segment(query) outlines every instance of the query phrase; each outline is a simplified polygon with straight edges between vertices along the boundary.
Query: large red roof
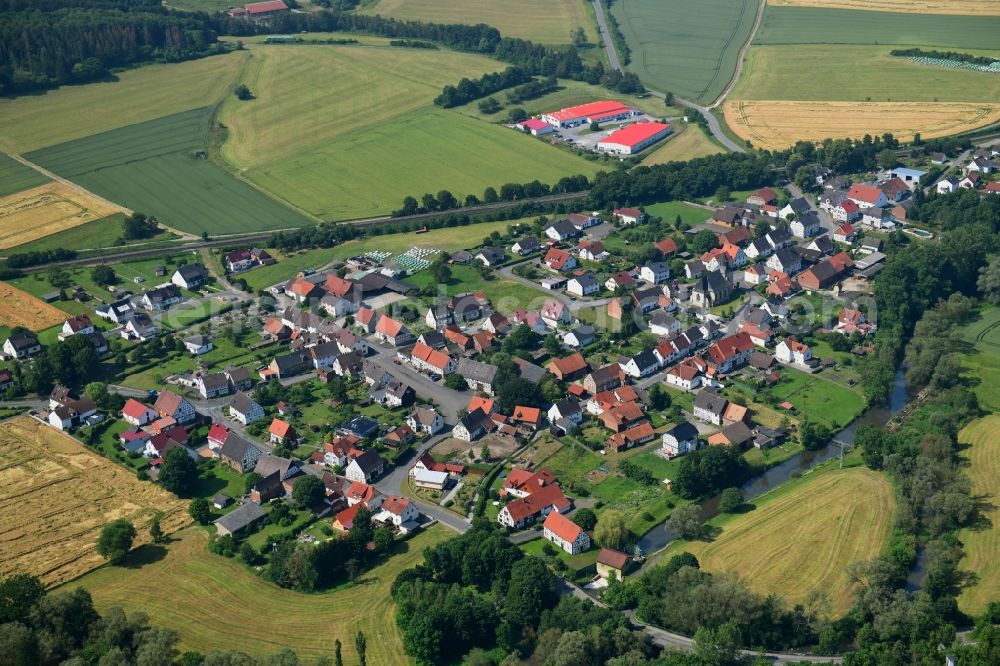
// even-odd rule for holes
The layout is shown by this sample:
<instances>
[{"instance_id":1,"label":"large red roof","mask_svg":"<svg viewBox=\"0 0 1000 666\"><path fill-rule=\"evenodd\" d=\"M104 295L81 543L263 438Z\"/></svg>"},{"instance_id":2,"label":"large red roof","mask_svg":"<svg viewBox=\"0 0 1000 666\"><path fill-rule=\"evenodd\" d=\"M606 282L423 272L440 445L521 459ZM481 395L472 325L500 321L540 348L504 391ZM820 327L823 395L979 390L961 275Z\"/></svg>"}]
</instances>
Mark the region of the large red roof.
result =
<instances>
[{"instance_id":1,"label":"large red roof","mask_svg":"<svg viewBox=\"0 0 1000 666\"><path fill-rule=\"evenodd\" d=\"M250 14L255 14L286 10L289 9L283 0L268 0L268 1L249 4L243 8Z\"/></svg>"},{"instance_id":2,"label":"large red roof","mask_svg":"<svg viewBox=\"0 0 1000 666\"><path fill-rule=\"evenodd\" d=\"M648 139L654 135L664 130L669 129L670 124L650 122L646 123L638 122L618 130L599 142L600 144L609 143L618 144L631 147L636 145Z\"/></svg>"},{"instance_id":3,"label":"large red roof","mask_svg":"<svg viewBox=\"0 0 1000 666\"><path fill-rule=\"evenodd\" d=\"M570 520L556 511L551 511L544 522L543 527L551 532L556 536L566 542L571 543L575 542L582 532L581 528Z\"/></svg>"},{"instance_id":4,"label":"large red roof","mask_svg":"<svg viewBox=\"0 0 1000 666\"><path fill-rule=\"evenodd\" d=\"M548 113L546 115L561 122L578 118L597 117L605 117L611 115L616 115L616 112L627 112L628 108L619 101L604 100L566 108L559 111Z\"/></svg>"}]
</instances>

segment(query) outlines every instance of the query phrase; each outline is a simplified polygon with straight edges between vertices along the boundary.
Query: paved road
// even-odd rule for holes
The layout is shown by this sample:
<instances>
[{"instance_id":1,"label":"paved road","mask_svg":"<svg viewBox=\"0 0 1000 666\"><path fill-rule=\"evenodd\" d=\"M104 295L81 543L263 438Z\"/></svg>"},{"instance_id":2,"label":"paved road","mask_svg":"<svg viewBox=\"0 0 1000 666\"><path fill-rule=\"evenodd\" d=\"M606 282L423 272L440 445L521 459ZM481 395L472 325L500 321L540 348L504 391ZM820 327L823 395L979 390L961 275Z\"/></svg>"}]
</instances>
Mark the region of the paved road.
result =
<instances>
[{"instance_id":1,"label":"paved road","mask_svg":"<svg viewBox=\"0 0 1000 666\"><path fill-rule=\"evenodd\" d=\"M607 26L606 19L604 12L604 7L601 0L592 0L592 3L598 24L599 33L603 41L610 65L613 70L622 71L621 65L609 31Z\"/></svg>"},{"instance_id":2,"label":"paved road","mask_svg":"<svg viewBox=\"0 0 1000 666\"><path fill-rule=\"evenodd\" d=\"M699 113L705 120L710 131L716 140L728 149L734 152L746 152L746 147L734 141L723 131L717 118L712 114L711 110L721 105L725 97L735 84L741 71L744 57L761 23L765 0L759 0L758 10L753 28L745 43L741 47L736 71L722 94L709 106L702 106L692 101L675 96L675 101L683 106ZM599 32L612 69L623 71L610 34L607 27L603 4L598 0L592 0L599 27ZM650 89L650 93L663 99L665 93Z\"/></svg>"},{"instance_id":3,"label":"paved road","mask_svg":"<svg viewBox=\"0 0 1000 666\"><path fill-rule=\"evenodd\" d=\"M546 298L556 299L568 307L572 313L582 309L606 305L612 299L609 297L594 299L582 300L574 298L562 292L551 291L553 292L541 292L546 294ZM538 299L541 298L540 285L533 281L520 276L513 272L514 267L527 262L522 262L514 264L503 267L497 271L501 276L531 288L534 293L539 293ZM528 303L524 303L522 307L532 307Z\"/></svg>"}]
</instances>

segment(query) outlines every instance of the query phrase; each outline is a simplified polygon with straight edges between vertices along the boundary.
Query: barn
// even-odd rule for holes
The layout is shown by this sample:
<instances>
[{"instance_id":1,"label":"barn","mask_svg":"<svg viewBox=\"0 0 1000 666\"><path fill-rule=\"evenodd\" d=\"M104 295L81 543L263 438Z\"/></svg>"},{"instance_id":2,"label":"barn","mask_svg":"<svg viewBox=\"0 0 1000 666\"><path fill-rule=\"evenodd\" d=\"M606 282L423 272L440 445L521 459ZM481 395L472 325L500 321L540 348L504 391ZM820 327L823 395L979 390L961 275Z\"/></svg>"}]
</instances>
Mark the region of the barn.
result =
<instances>
[{"instance_id":1,"label":"barn","mask_svg":"<svg viewBox=\"0 0 1000 666\"><path fill-rule=\"evenodd\" d=\"M598 150L619 155L633 155L668 136L672 130L670 124L651 122L647 123L639 122L613 132L606 138L598 142L597 146Z\"/></svg>"}]
</instances>

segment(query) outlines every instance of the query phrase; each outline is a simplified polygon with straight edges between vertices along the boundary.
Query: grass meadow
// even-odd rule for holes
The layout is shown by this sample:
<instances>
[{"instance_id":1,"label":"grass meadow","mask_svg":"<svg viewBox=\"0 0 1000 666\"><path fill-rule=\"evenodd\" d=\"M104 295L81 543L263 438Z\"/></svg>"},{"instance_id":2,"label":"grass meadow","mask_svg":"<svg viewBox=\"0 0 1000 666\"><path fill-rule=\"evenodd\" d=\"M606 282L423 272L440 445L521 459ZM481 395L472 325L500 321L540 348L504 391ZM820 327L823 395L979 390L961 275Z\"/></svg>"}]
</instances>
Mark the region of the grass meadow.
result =
<instances>
[{"instance_id":1,"label":"grass meadow","mask_svg":"<svg viewBox=\"0 0 1000 666\"><path fill-rule=\"evenodd\" d=\"M751 31L758 3L748 0L703 0L695 4L684 0L620 0L612 5L611 9L632 52L632 61L628 68L637 74L646 85L658 90L669 90L681 96L703 103L711 102L723 91L735 72L739 50Z\"/></svg>"},{"instance_id":2,"label":"grass meadow","mask_svg":"<svg viewBox=\"0 0 1000 666\"><path fill-rule=\"evenodd\" d=\"M959 535L965 554L962 563L962 568L975 574L978 578L973 584L963 589L958 599L960 610L971 615L977 615L983 612L989 603L1000 596L1000 561L997 557L1000 547L1000 481L996 473L1000 462L1000 415L993 414L968 424L959 434L960 442L969 445L964 454L968 464L966 471L973 484L973 496L980 505L985 519L983 524L961 530Z\"/></svg>"},{"instance_id":3,"label":"grass meadow","mask_svg":"<svg viewBox=\"0 0 1000 666\"><path fill-rule=\"evenodd\" d=\"M230 130L222 156L257 186L323 219L347 219L386 214L399 207L404 197L447 189L459 197L472 193L480 196L485 187L536 179L551 183L566 175L595 174L597 164L494 124L480 121L458 112L434 107L432 101L444 84L504 69L504 64L479 56L440 51L368 46L252 46L254 64L248 68L245 81L259 98L245 103L231 98L224 104L220 117Z\"/></svg>"},{"instance_id":4,"label":"grass meadow","mask_svg":"<svg viewBox=\"0 0 1000 666\"><path fill-rule=\"evenodd\" d=\"M728 97L733 100L799 100L951 102L995 102L1000 99L1000 76L990 73L917 64L906 58L890 56L891 46L880 46L815 44L807 45L784 45L754 46L749 51L740 80ZM988 52L962 49L973 55L1000 55L997 51ZM1000 46L999 37L994 46Z\"/></svg>"},{"instance_id":5,"label":"grass meadow","mask_svg":"<svg viewBox=\"0 0 1000 666\"><path fill-rule=\"evenodd\" d=\"M245 176L261 187L323 219L350 219L387 214L400 207L404 197L447 189L460 199L469 193L481 196L485 187L534 180L552 184L563 176L582 174L592 176L599 170L597 164L550 146L524 134L449 111L428 107L394 119L392 123L374 125L350 135L318 144L314 148L269 166L248 170Z\"/></svg>"},{"instance_id":6,"label":"grass meadow","mask_svg":"<svg viewBox=\"0 0 1000 666\"><path fill-rule=\"evenodd\" d=\"M704 223L711 215L710 211L678 201L668 201L649 205L644 207L647 214L661 217L666 223L673 224L679 214L683 222L693 226Z\"/></svg>"},{"instance_id":7,"label":"grass meadow","mask_svg":"<svg viewBox=\"0 0 1000 666\"><path fill-rule=\"evenodd\" d=\"M18 162L6 154L0 153L0 197L6 197L28 189L40 186L49 182L49 178L37 171Z\"/></svg>"},{"instance_id":8,"label":"grass meadow","mask_svg":"<svg viewBox=\"0 0 1000 666\"><path fill-rule=\"evenodd\" d=\"M229 93L250 54L244 51L179 63L147 65L117 74L117 81L63 87L39 94L0 99L0 150L22 153L192 109L212 105Z\"/></svg>"},{"instance_id":9,"label":"grass meadow","mask_svg":"<svg viewBox=\"0 0 1000 666\"><path fill-rule=\"evenodd\" d=\"M853 600L853 590L846 573L846 567L854 562L869 559L879 554L887 544L895 505L893 487L885 476L864 468L839 469L830 464L781 485L775 490L753 501L751 509L741 514L718 516L709 523L722 531L711 541L677 541L665 551L663 561L684 550L697 556L702 569L712 572L724 572L739 576L750 588L761 594L779 594L791 604L803 602L813 590L828 594L833 616L838 617L848 610Z\"/></svg>"},{"instance_id":10,"label":"grass meadow","mask_svg":"<svg viewBox=\"0 0 1000 666\"><path fill-rule=\"evenodd\" d=\"M194 528L180 532L170 544L160 548L143 548L130 555L125 567L105 567L71 583L68 587L85 586L91 593L99 610L114 606L147 613L152 623L176 630L181 638L181 649L205 651L233 649L233 636L239 636L239 649L258 657L288 646L310 664L321 656L332 657L334 640L341 640L345 663L358 663L354 638L359 629L367 635L367 663L373 666L391 666L410 663L403 651L400 634L396 626L389 588L399 572L420 562L423 549L451 537L449 530L434 527L399 545L399 553L364 574L359 581L325 593L304 594L272 586L240 563L208 552L206 531Z\"/></svg>"},{"instance_id":11,"label":"grass meadow","mask_svg":"<svg viewBox=\"0 0 1000 666\"><path fill-rule=\"evenodd\" d=\"M820 377L810 375L785 367L781 372L782 379L773 389L774 395L783 401L788 401L792 403L800 416L836 428L845 426L863 411L864 399L860 394L850 389L840 386Z\"/></svg>"},{"instance_id":12,"label":"grass meadow","mask_svg":"<svg viewBox=\"0 0 1000 666\"><path fill-rule=\"evenodd\" d=\"M659 147L647 154L642 160L642 164L646 166L674 161L684 161L724 152L724 150L705 134L701 127L694 123L686 124L674 124L675 134Z\"/></svg>"},{"instance_id":13,"label":"grass meadow","mask_svg":"<svg viewBox=\"0 0 1000 666\"><path fill-rule=\"evenodd\" d=\"M991 307L983 311L977 320L963 328L962 339L969 347L962 357L967 376L973 384L972 390L976 393L980 405L985 411L1000 412L1000 307Z\"/></svg>"},{"instance_id":14,"label":"grass meadow","mask_svg":"<svg viewBox=\"0 0 1000 666\"><path fill-rule=\"evenodd\" d=\"M31 159L90 190L134 210L139 210L155 217L166 226L191 233L207 232L215 234L301 226L310 223L309 219L263 194L207 160L195 157L195 152L207 148L211 109L201 108L114 130L29 153Z\"/></svg>"},{"instance_id":15,"label":"grass meadow","mask_svg":"<svg viewBox=\"0 0 1000 666\"><path fill-rule=\"evenodd\" d=\"M1000 32L1000 16L950 16L919 13L904 13L865 11L811 7L768 6L754 44L888 44L967 49L997 49Z\"/></svg>"},{"instance_id":16,"label":"grass meadow","mask_svg":"<svg viewBox=\"0 0 1000 666\"><path fill-rule=\"evenodd\" d=\"M492 0L393 0L378 0L364 5L360 13L381 15L402 20L416 20L442 23L475 24L484 23L497 28L504 37L516 37L546 44L567 44L571 42L570 33L580 27L584 28L590 41L597 42L596 27L590 4L579 0L550 0L544 3L538 3L531 0L507 0L500 2Z\"/></svg>"}]
</instances>

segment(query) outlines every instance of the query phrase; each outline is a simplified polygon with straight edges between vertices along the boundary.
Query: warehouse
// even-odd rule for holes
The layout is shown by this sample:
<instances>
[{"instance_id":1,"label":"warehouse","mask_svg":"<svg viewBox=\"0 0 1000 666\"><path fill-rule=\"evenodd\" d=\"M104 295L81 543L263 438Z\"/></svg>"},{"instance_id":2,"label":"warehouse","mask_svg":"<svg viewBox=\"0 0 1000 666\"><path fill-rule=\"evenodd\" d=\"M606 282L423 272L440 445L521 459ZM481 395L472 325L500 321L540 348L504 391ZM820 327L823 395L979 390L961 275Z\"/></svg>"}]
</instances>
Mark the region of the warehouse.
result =
<instances>
[{"instance_id":1,"label":"warehouse","mask_svg":"<svg viewBox=\"0 0 1000 666\"><path fill-rule=\"evenodd\" d=\"M517 123L517 128L523 131L528 131L534 136L541 136L555 131L554 127L548 123L542 120L533 118Z\"/></svg>"},{"instance_id":2,"label":"warehouse","mask_svg":"<svg viewBox=\"0 0 1000 666\"><path fill-rule=\"evenodd\" d=\"M606 100L565 108L558 111L542 115L541 119L548 124L562 128L571 128L582 124L595 122L602 123L625 120L640 113L617 101Z\"/></svg>"},{"instance_id":3,"label":"warehouse","mask_svg":"<svg viewBox=\"0 0 1000 666\"><path fill-rule=\"evenodd\" d=\"M633 155L664 138L670 134L671 128L669 124L652 122L646 123L639 122L616 131L597 143L597 150L620 155Z\"/></svg>"}]
</instances>

